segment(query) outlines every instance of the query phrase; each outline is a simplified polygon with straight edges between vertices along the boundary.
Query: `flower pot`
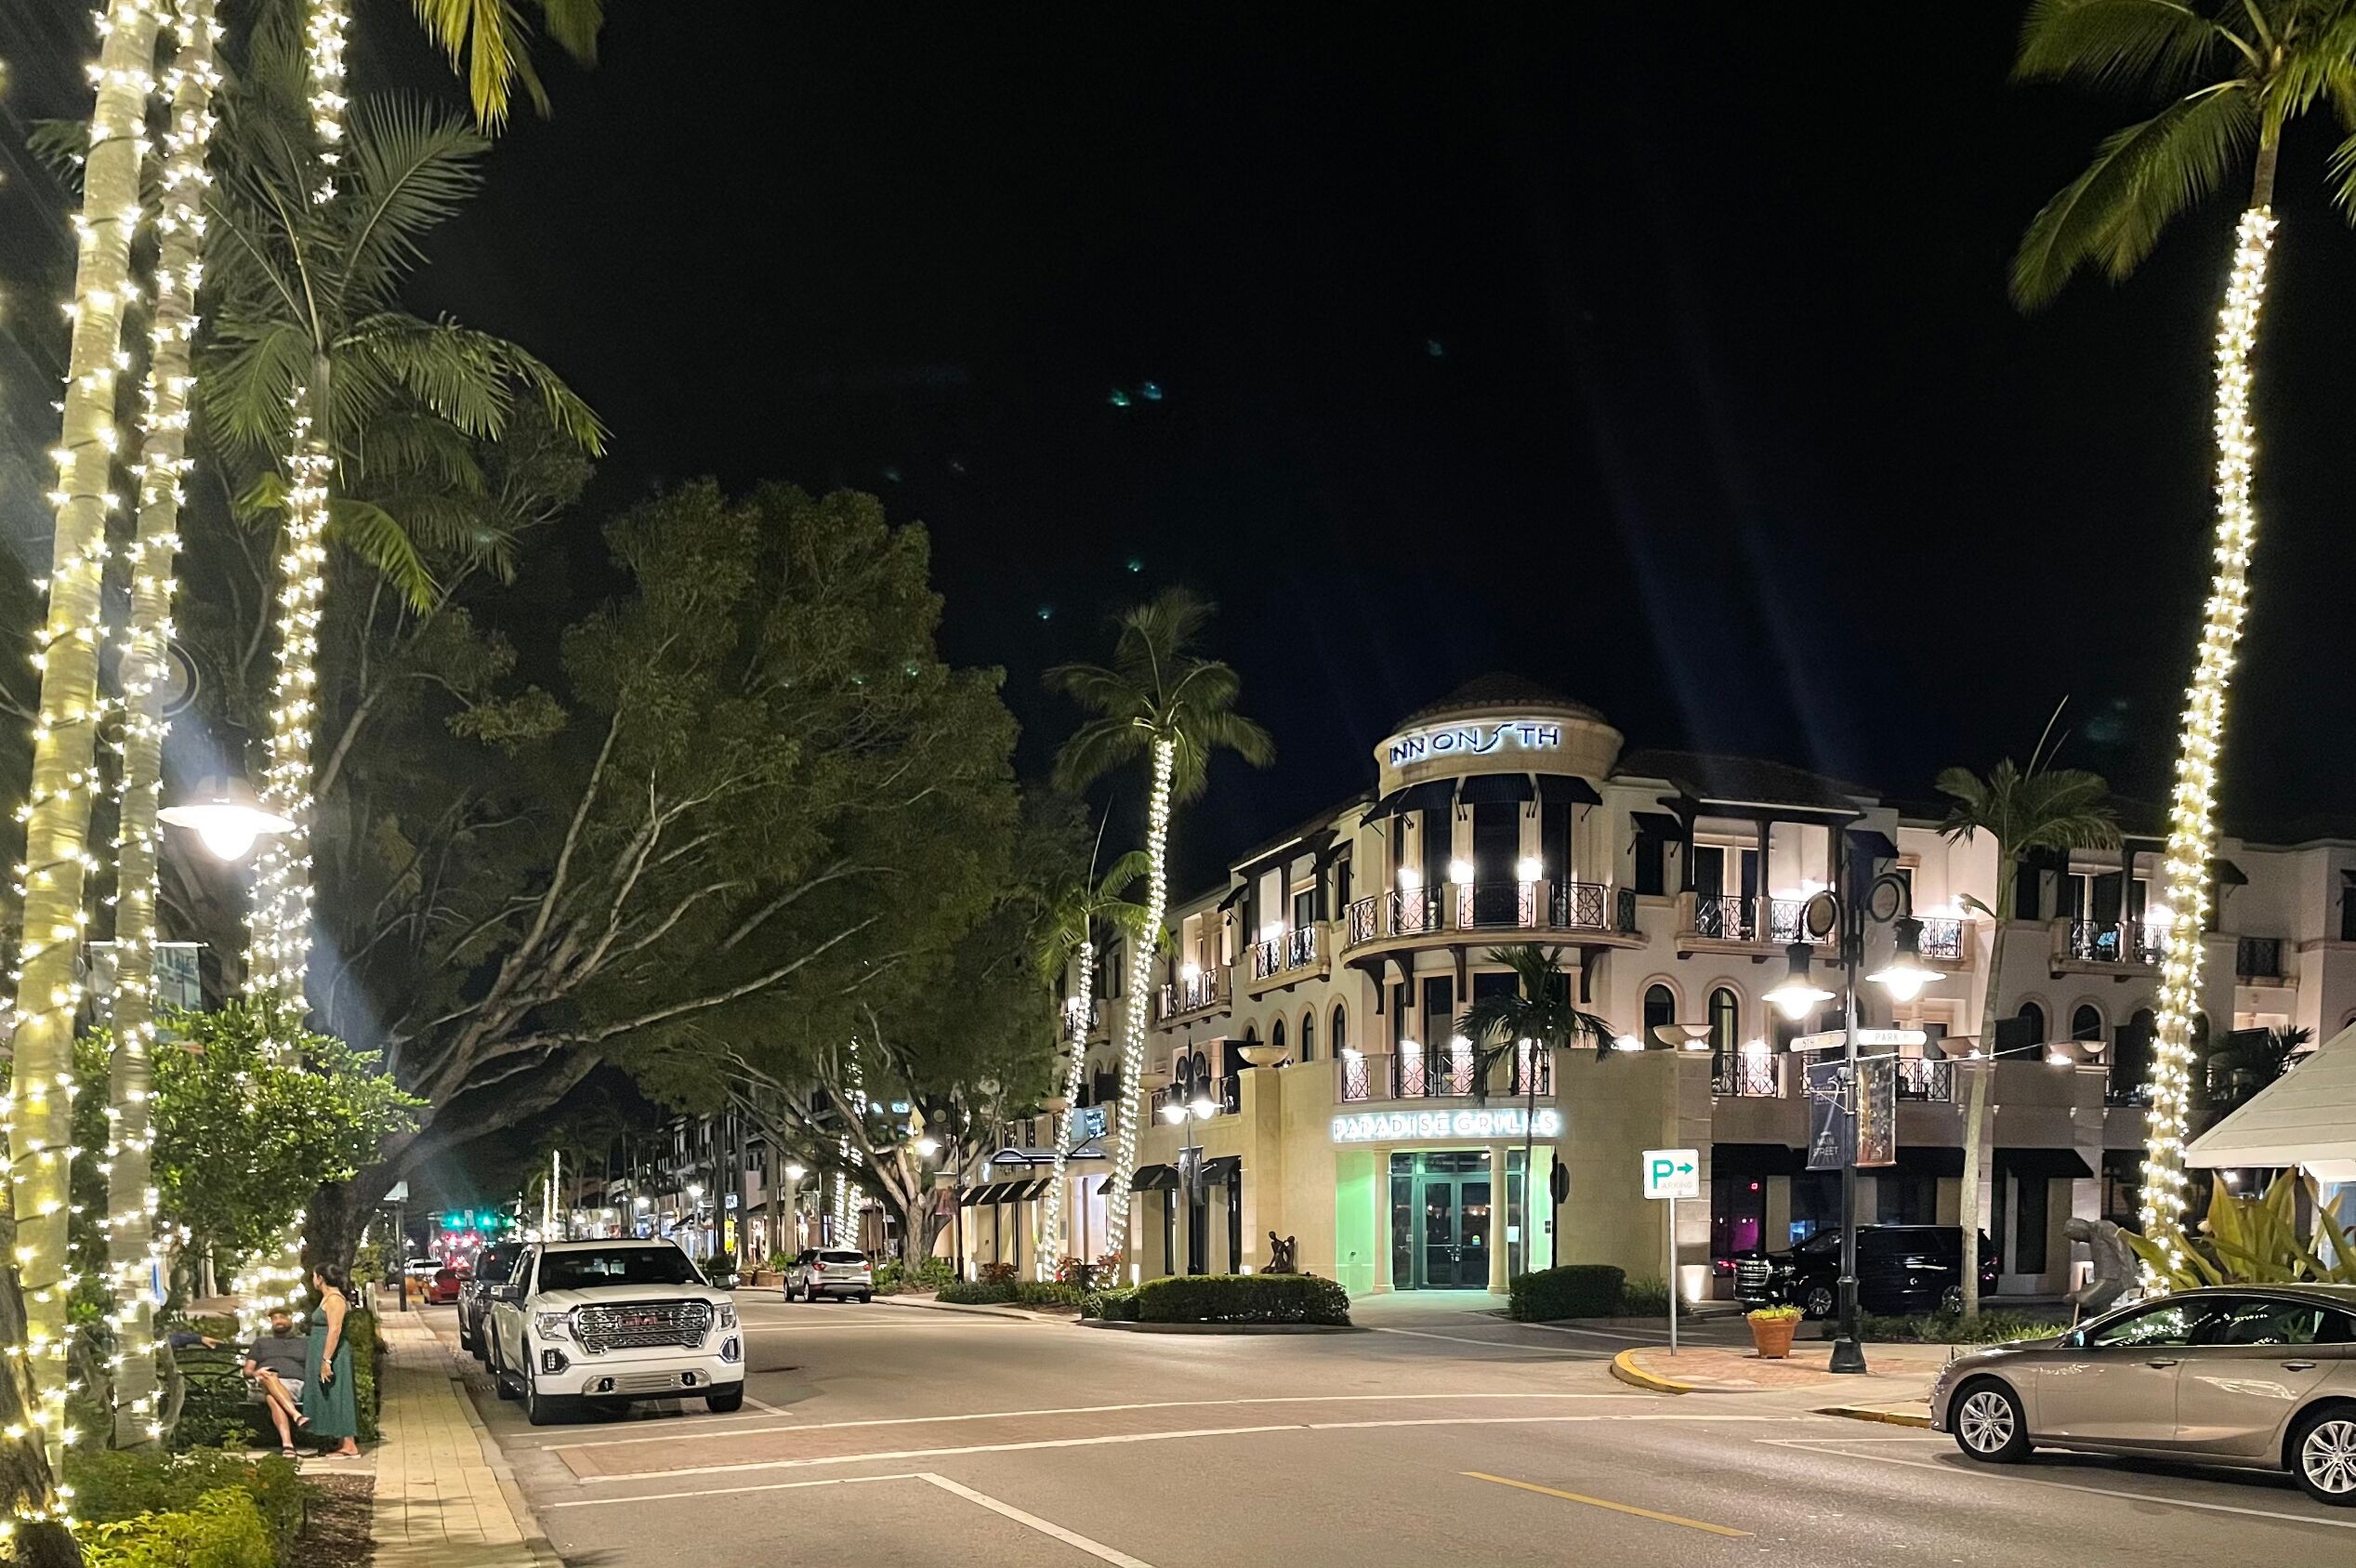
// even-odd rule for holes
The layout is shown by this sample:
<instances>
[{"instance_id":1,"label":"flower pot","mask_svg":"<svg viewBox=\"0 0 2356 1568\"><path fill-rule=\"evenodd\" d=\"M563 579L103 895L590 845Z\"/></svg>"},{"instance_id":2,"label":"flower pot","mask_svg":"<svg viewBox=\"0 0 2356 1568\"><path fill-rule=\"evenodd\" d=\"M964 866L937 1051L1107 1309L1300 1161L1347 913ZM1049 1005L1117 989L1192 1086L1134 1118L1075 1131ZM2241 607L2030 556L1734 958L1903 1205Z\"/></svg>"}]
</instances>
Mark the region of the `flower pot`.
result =
<instances>
[{"instance_id":1,"label":"flower pot","mask_svg":"<svg viewBox=\"0 0 2356 1568\"><path fill-rule=\"evenodd\" d=\"M1757 1353L1760 1359L1786 1359L1800 1320L1796 1316L1773 1318L1752 1316L1747 1319Z\"/></svg>"}]
</instances>

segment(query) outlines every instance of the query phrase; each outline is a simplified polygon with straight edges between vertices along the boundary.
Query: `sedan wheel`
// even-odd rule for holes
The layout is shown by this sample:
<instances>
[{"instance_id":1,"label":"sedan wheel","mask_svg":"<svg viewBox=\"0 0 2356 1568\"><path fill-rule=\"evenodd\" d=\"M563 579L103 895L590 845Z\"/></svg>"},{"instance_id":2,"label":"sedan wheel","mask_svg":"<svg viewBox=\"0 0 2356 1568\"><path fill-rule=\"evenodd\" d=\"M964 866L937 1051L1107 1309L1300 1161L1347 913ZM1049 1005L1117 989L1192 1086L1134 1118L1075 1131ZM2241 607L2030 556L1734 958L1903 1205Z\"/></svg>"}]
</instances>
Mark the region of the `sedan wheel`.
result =
<instances>
[{"instance_id":1,"label":"sedan wheel","mask_svg":"<svg viewBox=\"0 0 2356 1568\"><path fill-rule=\"evenodd\" d=\"M2011 1391L1996 1382L1982 1382L1967 1387L1953 1408L1952 1430L1961 1451L1970 1457L1986 1462L2014 1462L2030 1452L2024 1413Z\"/></svg>"},{"instance_id":2,"label":"sedan wheel","mask_svg":"<svg viewBox=\"0 0 2356 1568\"><path fill-rule=\"evenodd\" d=\"M2339 1410L2327 1413L2307 1425L2294 1444L2294 1467L2303 1489L2321 1501L2336 1506L2356 1506L2356 1412Z\"/></svg>"}]
</instances>

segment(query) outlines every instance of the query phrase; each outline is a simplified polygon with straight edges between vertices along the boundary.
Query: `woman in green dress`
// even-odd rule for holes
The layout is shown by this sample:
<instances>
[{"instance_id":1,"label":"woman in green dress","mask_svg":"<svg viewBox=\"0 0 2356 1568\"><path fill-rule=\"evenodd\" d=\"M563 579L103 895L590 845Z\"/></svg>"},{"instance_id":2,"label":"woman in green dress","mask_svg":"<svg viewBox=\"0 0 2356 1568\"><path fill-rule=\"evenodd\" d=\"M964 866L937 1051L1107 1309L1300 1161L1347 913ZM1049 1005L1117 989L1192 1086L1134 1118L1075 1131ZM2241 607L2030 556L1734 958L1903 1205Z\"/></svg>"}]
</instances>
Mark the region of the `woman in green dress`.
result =
<instances>
[{"instance_id":1,"label":"woman in green dress","mask_svg":"<svg viewBox=\"0 0 2356 1568\"><path fill-rule=\"evenodd\" d=\"M321 1301L309 1329L307 1371L313 1375L306 1379L301 1398L302 1410L309 1419L304 1430L311 1436L340 1444L331 1451L335 1456L357 1456L357 1413L349 1348L343 1330L350 1307L345 1272L339 1264L322 1264L314 1271L313 1284Z\"/></svg>"}]
</instances>

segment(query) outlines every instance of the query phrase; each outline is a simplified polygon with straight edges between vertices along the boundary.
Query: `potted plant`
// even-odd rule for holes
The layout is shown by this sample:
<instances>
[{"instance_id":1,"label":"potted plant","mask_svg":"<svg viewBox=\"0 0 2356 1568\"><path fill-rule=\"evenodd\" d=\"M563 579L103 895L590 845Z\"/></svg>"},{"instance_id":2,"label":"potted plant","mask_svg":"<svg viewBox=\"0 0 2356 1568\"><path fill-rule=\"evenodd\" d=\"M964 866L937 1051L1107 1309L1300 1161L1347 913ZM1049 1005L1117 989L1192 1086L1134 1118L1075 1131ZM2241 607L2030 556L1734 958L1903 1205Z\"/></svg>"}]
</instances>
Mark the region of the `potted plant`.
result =
<instances>
[{"instance_id":1,"label":"potted plant","mask_svg":"<svg viewBox=\"0 0 2356 1568\"><path fill-rule=\"evenodd\" d=\"M1802 1315L1801 1308L1791 1305L1761 1307L1746 1314L1757 1353L1760 1359L1783 1359L1787 1356Z\"/></svg>"}]
</instances>

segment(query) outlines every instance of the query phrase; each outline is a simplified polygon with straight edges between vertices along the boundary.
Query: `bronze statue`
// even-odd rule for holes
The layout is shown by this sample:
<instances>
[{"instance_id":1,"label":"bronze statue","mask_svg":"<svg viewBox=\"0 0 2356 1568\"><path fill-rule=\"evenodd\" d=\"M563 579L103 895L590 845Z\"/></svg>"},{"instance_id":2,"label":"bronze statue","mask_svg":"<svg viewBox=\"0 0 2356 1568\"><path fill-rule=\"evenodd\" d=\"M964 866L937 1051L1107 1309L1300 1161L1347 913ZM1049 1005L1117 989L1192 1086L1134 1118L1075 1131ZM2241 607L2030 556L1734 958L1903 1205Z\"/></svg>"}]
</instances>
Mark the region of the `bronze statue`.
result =
<instances>
[{"instance_id":1,"label":"bronze statue","mask_svg":"<svg viewBox=\"0 0 2356 1568\"><path fill-rule=\"evenodd\" d=\"M1270 1274L1294 1274L1299 1272L1296 1262L1297 1244L1296 1236L1281 1238L1271 1230L1269 1233L1270 1247L1270 1260L1263 1272Z\"/></svg>"},{"instance_id":2,"label":"bronze statue","mask_svg":"<svg viewBox=\"0 0 2356 1568\"><path fill-rule=\"evenodd\" d=\"M2092 1257L2092 1272L2087 1282L2066 1296L2082 1319L2106 1311L2137 1282L2138 1272L2136 1257L2120 1236L2120 1228L2111 1221L2073 1217L2065 1222L2065 1234L2072 1242L2085 1242Z\"/></svg>"}]
</instances>

